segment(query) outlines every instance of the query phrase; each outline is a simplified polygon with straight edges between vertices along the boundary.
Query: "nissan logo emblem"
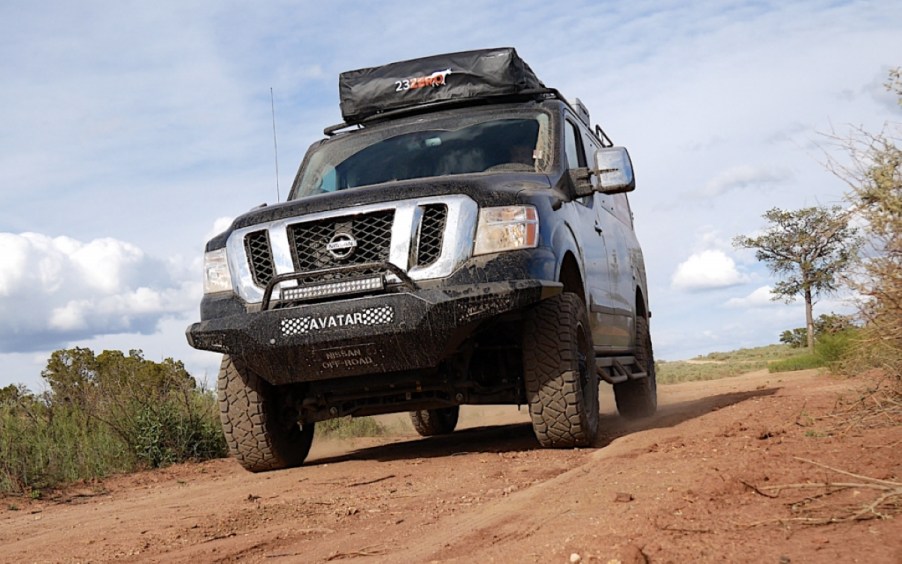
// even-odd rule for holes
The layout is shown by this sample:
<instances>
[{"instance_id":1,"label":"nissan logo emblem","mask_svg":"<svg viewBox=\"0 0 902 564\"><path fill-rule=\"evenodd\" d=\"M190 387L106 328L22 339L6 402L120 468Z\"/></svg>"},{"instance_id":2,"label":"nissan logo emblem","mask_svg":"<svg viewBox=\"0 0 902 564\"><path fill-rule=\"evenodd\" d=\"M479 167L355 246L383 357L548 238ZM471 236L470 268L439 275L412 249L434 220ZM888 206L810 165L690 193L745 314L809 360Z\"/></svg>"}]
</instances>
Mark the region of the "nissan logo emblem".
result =
<instances>
[{"instance_id":1,"label":"nissan logo emblem","mask_svg":"<svg viewBox=\"0 0 902 564\"><path fill-rule=\"evenodd\" d=\"M341 260L349 258L355 251L357 247L357 241L352 235L345 233L338 233L334 235L326 246L326 250L336 259Z\"/></svg>"}]
</instances>

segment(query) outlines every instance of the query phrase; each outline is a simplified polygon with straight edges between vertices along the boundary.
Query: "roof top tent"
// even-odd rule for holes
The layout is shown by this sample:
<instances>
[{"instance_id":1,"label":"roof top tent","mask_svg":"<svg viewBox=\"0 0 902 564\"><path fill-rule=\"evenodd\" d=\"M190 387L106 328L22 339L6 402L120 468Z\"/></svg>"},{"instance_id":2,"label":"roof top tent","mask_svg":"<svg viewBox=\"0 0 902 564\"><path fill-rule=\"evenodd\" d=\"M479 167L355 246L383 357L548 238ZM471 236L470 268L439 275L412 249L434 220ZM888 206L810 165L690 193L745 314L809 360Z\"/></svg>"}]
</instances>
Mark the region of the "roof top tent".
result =
<instances>
[{"instance_id":1,"label":"roof top tent","mask_svg":"<svg viewBox=\"0 0 902 564\"><path fill-rule=\"evenodd\" d=\"M387 113L446 103L461 102L516 95L550 92L513 48L497 48L438 55L345 72L339 78L340 109L346 124L351 125L382 117L388 117Z\"/></svg>"}]
</instances>

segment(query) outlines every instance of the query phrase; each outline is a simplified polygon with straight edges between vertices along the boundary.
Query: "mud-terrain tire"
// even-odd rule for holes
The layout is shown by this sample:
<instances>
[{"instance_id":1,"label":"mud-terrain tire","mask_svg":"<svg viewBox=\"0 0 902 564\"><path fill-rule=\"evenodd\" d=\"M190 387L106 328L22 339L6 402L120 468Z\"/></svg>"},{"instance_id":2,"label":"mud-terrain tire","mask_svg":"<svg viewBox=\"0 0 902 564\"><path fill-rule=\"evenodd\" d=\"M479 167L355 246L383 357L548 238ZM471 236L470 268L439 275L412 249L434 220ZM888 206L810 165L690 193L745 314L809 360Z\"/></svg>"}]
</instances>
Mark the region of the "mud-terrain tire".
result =
<instances>
[{"instance_id":1,"label":"mud-terrain tire","mask_svg":"<svg viewBox=\"0 0 902 564\"><path fill-rule=\"evenodd\" d=\"M656 379L654 359L648 319L644 317L636 317L636 339L637 347L635 353L637 364L646 371L648 377L629 381L614 385L614 393L618 413L625 418L633 419L651 416L655 413L657 408Z\"/></svg>"},{"instance_id":2,"label":"mud-terrain tire","mask_svg":"<svg viewBox=\"0 0 902 564\"><path fill-rule=\"evenodd\" d=\"M453 406L451 407L414 411L410 412L411 421L416 431L422 436L432 436L452 433L456 427L459 417L459 406Z\"/></svg>"},{"instance_id":3,"label":"mud-terrain tire","mask_svg":"<svg viewBox=\"0 0 902 564\"><path fill-rule=\"evenodd\" d=\"M231 453L244 468L252 472L259 472L300 466L308 454L312 443L314 424L306 424L302 427L291 418L280 412L280 405L275 387L262 379L251 370L233 361L228 355L223 355L218 380L218 400L220 408L220 417L225 437Z\"/></svg>"},{"instance_id":4,"label":"mud-terrain tire","mask_svg":"<svg viewBox=\"0 0 902 564\"><path fill-rule=\"evenodd\" d=\"M524 384L534 432L542 447L561 448L591 445L597 437L599 420L599 386L588 316L582 300L575 294L565 293L541 302L528 313L524 324L523 347Z\"/></svg>"}]
</instances>

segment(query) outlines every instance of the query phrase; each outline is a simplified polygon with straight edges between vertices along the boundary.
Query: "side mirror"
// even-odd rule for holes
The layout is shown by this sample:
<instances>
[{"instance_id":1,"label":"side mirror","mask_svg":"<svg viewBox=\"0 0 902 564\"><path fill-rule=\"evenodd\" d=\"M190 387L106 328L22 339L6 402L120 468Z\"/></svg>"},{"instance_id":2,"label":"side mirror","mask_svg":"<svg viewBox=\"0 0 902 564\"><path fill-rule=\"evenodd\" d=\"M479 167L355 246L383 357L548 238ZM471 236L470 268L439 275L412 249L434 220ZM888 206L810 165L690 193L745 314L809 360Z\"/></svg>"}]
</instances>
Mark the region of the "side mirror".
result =
<instances>
[{"instance_id":1,"label":"side mirror","mask_svg":"<svg viewBox=\"0 0 902 564\"><path fill-rule=\"evenodd\" d=\"M635 189L635 181L630 157L625 147L608 147L597 150L595 154L595 173L599 180L598 191L607 194L613 194L631 191Z\"/></svg>"}]
</instances>

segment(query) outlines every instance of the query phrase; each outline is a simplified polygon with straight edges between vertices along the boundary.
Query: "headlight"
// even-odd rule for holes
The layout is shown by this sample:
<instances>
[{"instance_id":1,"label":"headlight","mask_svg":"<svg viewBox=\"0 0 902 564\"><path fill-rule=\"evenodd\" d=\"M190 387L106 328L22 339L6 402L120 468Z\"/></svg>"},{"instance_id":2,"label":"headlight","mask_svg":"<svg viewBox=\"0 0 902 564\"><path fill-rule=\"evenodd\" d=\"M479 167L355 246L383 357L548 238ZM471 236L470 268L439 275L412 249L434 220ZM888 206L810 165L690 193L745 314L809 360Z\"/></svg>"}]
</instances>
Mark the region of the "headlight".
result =
<instances>
[{"instance_id":1,"label":"headlight","mask_svg":"<svg viewBox=\"0 0 902 564\"><path fill-rule=\"evenodd\" d=\"M479 217L475 240L474 255L478 255L525 248L533 248L538 245L539 233L539 223L536 209L532 206L507 206L503 207L482 208L479 213Z\"/></svg>"},{"instance_id":2,"label":"headlight","mask_svg":"<svg viewBox=\"0 0 902 564\"><path fill-rule=\"evenodd\" d=\"M227 258L226 249L222 248L217 250L205 253L204 258L204 294L232 291L233 287Z\"/></svg>"}]
</instances>

